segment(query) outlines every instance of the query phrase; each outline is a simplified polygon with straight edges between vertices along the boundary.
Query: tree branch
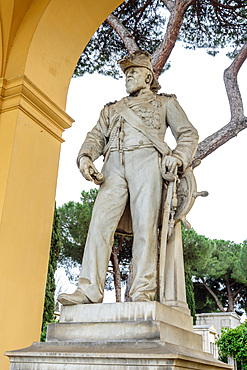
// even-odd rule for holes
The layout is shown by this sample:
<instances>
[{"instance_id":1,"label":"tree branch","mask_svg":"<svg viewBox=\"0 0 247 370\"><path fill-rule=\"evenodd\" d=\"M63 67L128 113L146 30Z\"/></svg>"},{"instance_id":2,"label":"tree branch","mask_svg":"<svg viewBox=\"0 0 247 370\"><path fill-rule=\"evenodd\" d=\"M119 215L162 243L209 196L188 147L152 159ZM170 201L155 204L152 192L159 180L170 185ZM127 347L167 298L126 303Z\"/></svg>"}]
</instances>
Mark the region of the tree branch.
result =
<instances>
[{"instance_id":1,"label":"tree branch","mask_svg":"<svg viewBox=\"0 0 247 370\"><path fill-rule=\"evenodd\" d=\"M124 5L119 8L121 9L119 9L117 14L120 16L125 12L125 10L127 7L133 0L127 0L129 1L125 1L122 5Z\"/></svg>"},{"instance_id":2,"label":"tree branch","mask_svg":"<svg viewBox=\"0 0 247 370\"><path fill-rule=\"evenodd\" d=\"M222 145L224 144L231 139L237 136L237 134L246 128L247 128L247 119L245 116L242 121L234 122L234 121L229 123L225 126L199 143L197 151L194 158L194 162L197 159L202 159L206 157L213 152Z\"/></svg>"},{"instance_id":3,"label":"tree branch","mask_svg":"<svg viewBox=\"0 0 247 370\"><path fill-rule=\"evenodd\" d=\"M135 19L135 24L133 32L133 36L134 34L135 36L137 27L139 20L140 22L140 19L142 16L145 10L150 4L153 1L151 0L147 0L146 2L141 9L140 8L138 12L139 14Z\"/></svg>"},{"instance_id":4,"label":"tree branch","mask_svg":"<svg viewBox=\"0 0 247 370\"><path fill-rule=\"evenodd\" d=\"M230 106L231 114L231 120L241 119L244 115L242 99L241 96L237 80L237 76L240 69L247 57L247 41L245 44L237 55L232 63L224 72L224 81L229 102Z\"/></svg>"},{"instance_id":5,"label":"tree branch","mask_svg":"<svg viewBox=\"0 0 247 370\"><path fill-rule=\"evenodd\" d=\"M246 292L243 292L239 297L235 299L235 303L237 303L242 297L246 295Z\"/></svg>"},{"instance_id":6,"label":"tree branch","mask_svg":"<svg viewBox=\"0 0 247 370\"><path fill-rule=\"evenodd\" d=\"M152 1L153 0L146 0L146 1L142 7L141 8L137 8L137 10L133 12L133 13L129 15L129 17L124 20L123 23L124 24L125 24L132 18L136 19L136 18L139 13L140 16L140 13L144 13L143 12L146 8Z\"/></svg>"},{"instance_id":7,"label":"tree branch","mask_svg":"<svg viewBox=\"0 0 247 370\"><path fill-rule=\"evenodd\" d=\"M224 80L230 106L231 116L231 121L226 125L222 128L199 143L197 151L194 160L199 159L203 159L214 151L219 147L234 137L236 137L238 133L247 128L247 119L244 115L243 105L240 91L238 86L237 79L237 75L240 69L247 57L247 42L242 48L230 66L225 70L224 75Z\"/></svg>"},{"instance_id":8,"label":"tree branch","mask_svg":"<svg viewBox=\"0 0 247 370\"><path fill-rule=\"evenodd\" d=\"M216 295L210 288L206 283L204 279L202 277L201 279L202 283L204 286L212 296L214 299L217 305L222 312L225 312L224 308L221 303L217 296Z\"/></svg>"},{"instance_id":9,"label":"tree branch","mask_svg":"<svg viewBox=\"0 0 247 370\"><path fill-rule=\"evenodd\" d=\"M169 12L171 13L173 10L175 6L175 5L174 1L170 0L161 0L164 4Z\"/></svg>"},{"instance_id":10,"label":"tree branch","mask_svg":"<svg viewBox=\"0 0 247 370\"><path fill-rule=\"evenodd\" d=\"M240 1L238 5L233 5L235 6L220 3L219 1L215 0L210 0L210 2L214 5L219 8L225 8L223 9L233 10L238 9L244 6L245 6L245 1Z\"/></svg>"},{"instance_id":11,"label":"tree branch","mask_svg":"<svg viewBox=\"0 0 247 370\"><path fill-rule=\"evenodd\" d=\"M115 31L119 36L120 37L129 53L133 53L135 51L140 50L135 41L133 37L129 31L124 26L119 20L118 18L111 14L107 17L106 21Z\"/></svg>"},{"instance_id":12,"label":"tree branch","mask_svg":"<svg viewBox=\"0 0 247 370\"><path fill-rule=\"evenodd\" d=\"M233 296L234 302L237 296L241 291L243 289L247 286L243 285L241 286L240 287L233 295ZM236 302L238 300L237 298ZM245 292L244 293L245 295Z\"/></svg>"},{"instance_id":13,"label":"tree branch","mask_svg":"<svg viewBox=\"0 0 247 370\"><path fill-rule=\"evenodd\" d=\"M233 281L230 285L230 287L234 286L237 282L238 281Z\"/></svg>"},{"instance_id":14,"label":"tree branch","mask_svg":"<svg viewBox=\"0 0 247 370\"><path fill-rule=\"evenodd\" d=\"M156 78L158 78L174 47L178 37L179 31L183 22L183 18L184 14L188 7L192 4L194 0L177 0L173 8L170 15L166 31L162 41L154 53L152 57L152 64ZM167 5L169 3L166 1Z\"/></svg>"}]
</instances>

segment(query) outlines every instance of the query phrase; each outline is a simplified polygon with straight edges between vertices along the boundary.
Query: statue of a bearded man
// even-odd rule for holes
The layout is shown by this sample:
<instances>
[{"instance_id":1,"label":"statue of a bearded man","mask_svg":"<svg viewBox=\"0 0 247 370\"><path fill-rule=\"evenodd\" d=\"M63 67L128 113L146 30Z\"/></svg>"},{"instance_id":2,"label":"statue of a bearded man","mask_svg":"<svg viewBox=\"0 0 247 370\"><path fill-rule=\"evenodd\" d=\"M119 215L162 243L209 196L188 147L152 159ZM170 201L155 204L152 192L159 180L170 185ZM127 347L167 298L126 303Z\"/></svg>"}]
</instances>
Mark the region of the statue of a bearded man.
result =
<instances>
[{"instance_id":1,"label":"statue of a bearded man","mask_svg":"<svg viewBox=\"0 0 247 370\"><path fill-rule=\"evenodd\" d=\"M129 95L118 102L107 104L102 110L98 121L94 128L89 132L79 152L77 160L78 166L83 176L88 180L94 180L101 184L94 208L86 243L77 290L72 294L60 294L58 300L64 305L69 305L102 302L107 268L111 253L115 233L117 229L128 232L132 231L134 236L133 249L133 280L130 292L130 297L133 302L146 301L153 301L157 292L157 260L158 256L157 233L159 216L162 206L163 176L166 172L173 173L177 170L182 175L191 163L197 147L198 139L197 131L192 125L174 95L162 94L156 94L160 87L155 77L151 64L150 56L146 52L138 51L119 61L126 78L126 90ZM170 149L164 141L165 133L169 125L177 144L174 150ZM100 155L104 155L104 165L100 174L93 163Z\"/></svg>"}]
</instances>

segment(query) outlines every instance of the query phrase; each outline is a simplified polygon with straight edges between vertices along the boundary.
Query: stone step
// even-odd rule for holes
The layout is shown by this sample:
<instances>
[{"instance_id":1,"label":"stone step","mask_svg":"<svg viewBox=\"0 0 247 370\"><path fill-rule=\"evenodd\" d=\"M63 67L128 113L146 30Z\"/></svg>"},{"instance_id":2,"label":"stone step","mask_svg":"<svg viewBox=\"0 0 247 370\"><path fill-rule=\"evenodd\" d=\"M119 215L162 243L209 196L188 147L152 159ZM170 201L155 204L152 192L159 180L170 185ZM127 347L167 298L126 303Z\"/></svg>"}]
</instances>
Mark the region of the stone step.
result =
<instances>
[{"instance_id":1,"label":"stone step","mask_svg":"<svg viewBox=\"0 0 247 370\"><path fill-rule=\"evenodd\" d=\"M180 328L173 325L150 320L144 321L138 321L111 322L83 323L62 323L48 324L47 331L47 341L78 341L82 342L97 341L107 341L111 342L118 341L142 341L146 340L153 341L159 341L172 344L181 345L194 350L202 350L202 336Z\"/></svg>"},{"instance_id":2,"label":"stone step","mask_svg":"<svg viewBox=\"0 0 247 370\"><path fill-rule=\"evenodd\" d=\"M10 370L62 370L66 369L71 370L89 370L93 369L98 370L144 370L158 370L160 369L167 370L229 370L233 367L218 361L210 354L198 351L189 350L179 346L171 345L164 345L154 342L122 343L86 343L54 342L47 342L45 343L34 343L31 347L6 353L10 360Z\"/></svg>"}]
</instances>

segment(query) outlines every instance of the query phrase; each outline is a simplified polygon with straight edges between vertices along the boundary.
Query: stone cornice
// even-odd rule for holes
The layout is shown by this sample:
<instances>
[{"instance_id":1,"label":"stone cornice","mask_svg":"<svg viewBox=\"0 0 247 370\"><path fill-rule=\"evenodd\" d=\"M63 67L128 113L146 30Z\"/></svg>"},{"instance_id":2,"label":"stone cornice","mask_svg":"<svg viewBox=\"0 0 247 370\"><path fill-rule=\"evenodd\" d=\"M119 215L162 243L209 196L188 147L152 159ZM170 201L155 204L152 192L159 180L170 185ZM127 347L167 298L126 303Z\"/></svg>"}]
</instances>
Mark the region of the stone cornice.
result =
<instances>
[{"instance_id":1,"label":"stone cornice","mask_svg":"<svg viewBox=\"0 0 247 370\"><path fill-rule=\"evenodd\" d=\"M12 110L19 109L30 117L43 128L60 141L63 142L62 136L62 132L71 126L74 120L63 110L58 106L25 76L20 77L7 80L3 78L0 79L0 114Z\"/></svg>"}]
</instances>

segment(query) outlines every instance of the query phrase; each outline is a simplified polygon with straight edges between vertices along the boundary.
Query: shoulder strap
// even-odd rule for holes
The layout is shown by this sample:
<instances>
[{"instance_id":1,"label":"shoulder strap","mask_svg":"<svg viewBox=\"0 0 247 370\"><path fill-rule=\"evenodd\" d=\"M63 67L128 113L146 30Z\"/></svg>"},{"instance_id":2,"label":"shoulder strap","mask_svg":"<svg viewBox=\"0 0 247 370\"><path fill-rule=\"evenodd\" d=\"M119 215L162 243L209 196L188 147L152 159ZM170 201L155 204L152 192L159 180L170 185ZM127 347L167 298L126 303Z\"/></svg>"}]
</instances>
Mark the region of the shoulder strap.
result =
<instances>
[{"instance_id":1,"label":"shoulder strap","mask_svg":"<svg viewBox=\"0 0 247 370\"><path fill-rule=\"evenodd\" d=\"M153 130L151 130L148 126L144 125L144 124L141 118L130 108L125 104L124 99L122 99L114 105L114 108L118 114L128 122L128 124L140 132L150 140L158 151L163 155L167 155L171 153L171 149L169 147L165 142L160 140L157 136L154 135Z\"/></svg>"}]
</instances>

